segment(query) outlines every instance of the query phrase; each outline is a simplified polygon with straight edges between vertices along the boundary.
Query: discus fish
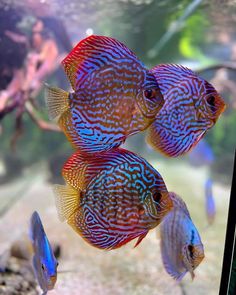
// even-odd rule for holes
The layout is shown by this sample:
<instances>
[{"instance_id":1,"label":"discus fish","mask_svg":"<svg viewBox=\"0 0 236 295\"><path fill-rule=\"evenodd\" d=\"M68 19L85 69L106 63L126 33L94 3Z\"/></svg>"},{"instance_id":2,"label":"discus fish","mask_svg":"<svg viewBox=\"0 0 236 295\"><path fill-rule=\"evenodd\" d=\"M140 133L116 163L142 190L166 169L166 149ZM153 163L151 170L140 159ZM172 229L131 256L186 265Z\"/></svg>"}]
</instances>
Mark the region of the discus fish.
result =
<instances>
[{"instance_id":1,"label":"discus fish","mask_svg":"<svg viewBox=\"0 0 236 295\"><path fill-rule=\"evenodd\" d=\"M154 120L164 103L164 100L154 75L141 63L133 52L122 43L110 37L92 35L82 40L68 55L62 62L65 72L69 79L74 92L70 93L54 87L47 86L46 101L49 112L49 117L52 119L57 118L60 127L74 147L84 152L90 153L104 151L121 145L127 137L138 132L146 129Z\"/></svg>"},{"instance_id":2,"label":"discus fish","mask_svg":"<svg viewBox=\"0 0 236 295\"><path fill-rule=\"evenodd\" d=\"M133 153L123 149L114 149L97 155L83 154L77 152L72 155L65 164L62 173L67 185L56 185L54 190L56 194L56 203L58 210L59 219L62 221L67 220L67 223L90 244L98 248L105 249L113 249L118 248L132 240L138 238L136 245L137 246L147 234L149 230L157 226L172 207L172 202L169 196L164 182L161 176L149 163L139 156Z\"/></svg>"},{"instance_id":3,"label":"discus fish","mask_svg":"<svg viewBox=\"0 0 236 295\"><path fill-rule=\"evenodd\" d=\"M36 211L31 215L30 226L30 233L29 235L32 242L33 250L34 253L33 258L33 265L35 276L40 286L43 291L43 294L47 294L47 291L53 289L55 285L57 278L57 269L58 263L54 255L51 247L46 235L38 213Z\"/></svg>"},{"instance_id":4,"label":"discus fish","mask_svg":"<svg viewBox=\"0 0 236 295\"><path fill-rule=\"evenodd\" d=\"M216 212L215 203L212 190L212 180L210 179L208 179L205 184L205 204L206 212L208 223L209 225L213 224L215 218Z\"/></svg>"},{"instance_id":5,"label":"discus fish","mask_svg":"<svg viewBox=\"0 0 236 295\"><path fill-rule=\"evenodd\" d=\"M164 64L155 67L151 70L158 82L162 93L164 97L165 103L163 107L157 115L154 123L150 126L147 141L153 148L161 152L166 156L175 157L182 155L188 152L192 147L196 145L206 132L210 128L215 124L218 118L225 108L225 104L223 100L212 85L189 69L180 65L168 64Z\"/></svg>"},{"instance_id":6,"label":"discus fish","mask_svg":"<svg viewBox=\"0 0 236 295\"><path fill-rule=\"evenodd\" d=\"M189 156L190 164L197 167L207 165L211 165L214 161L215 158L214 155L213 151L211 147L204 138L190 151Z\"/></svg>"},{"instance_id":7,"label":"discus fish","mask_svg":"<svg viewBox=\"0 0 236 295\"><path fill-rule=\"evenodd\" d=\"M162 261L167 272L169 274L178 281L181 281L184 276L189 271L193 280L194 277L194 269L200 264L204 257L204 249L198 232L195 226L192 221L188 210L183 200L178 196L174 193L168 193L173 202L173 208L166 216L160 226L161 246Z\"/></svg>"}]
</instances>

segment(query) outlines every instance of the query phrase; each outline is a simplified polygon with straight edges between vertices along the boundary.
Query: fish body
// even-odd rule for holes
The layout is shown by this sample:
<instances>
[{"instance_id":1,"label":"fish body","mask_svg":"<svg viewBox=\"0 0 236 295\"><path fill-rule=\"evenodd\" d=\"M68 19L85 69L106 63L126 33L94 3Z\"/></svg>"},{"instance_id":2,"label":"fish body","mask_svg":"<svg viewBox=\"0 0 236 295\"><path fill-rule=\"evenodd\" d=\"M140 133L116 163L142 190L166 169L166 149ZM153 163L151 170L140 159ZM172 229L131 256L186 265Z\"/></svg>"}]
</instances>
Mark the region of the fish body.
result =
<instances>
[{"instance_id":1,"label":"fish body","mask_svg":"<svg viewBox=\"0 0 236 295\"><path fill-rule=\"evenodd\" d=\"M216 210L215 203L212 190L212 180L210 179L208 179L205 184L205 204L206 212L208 223L209 225L213 224L214 220L215 220Z\"/></svg>"},{"instance_id":2,"label":"fish body","mask_svg":"<svg viewBox=\"0 0 236 295\"><path fill-rule=\"evenodd\" d=\"M194 269L200 264L204 257L204 249L198 231L192 221L185 203L181 198L174 193L169 193L170 197L173 202L173 208L166 216L160 226L161 246L162 261L166 270L172 277L178 281L182 280L182 279L187 272L190 272L193 280L194 276Z\"/></svg>"},{"instance_id":3,"label":"fish body","mask_svg":"<svg viewBox=\"0 0 236 295\"><path fill-rule=\"evenodd\" d=\"M47 86L46 102L48 107L50 118L58 118L58 123L73 146L83 152L89 153L105 151L120 145L125 141L127 137L138 132L146 129L154 120L164 103L164 100L154 75L141 63L133 52L122 43L110 37L92 35L82 40L68 55L62 62L64 69L73 89L73 93L68 93L60 89Z\"/></svg>"},{"instance_id":4,"label":"fish body","mask_svg":"<svg viewBox=\"0 0 236 295\"><path fill-rule=\"evenodd\" d=\"M67 223L89 243L97 248L106 249L114 249L119 247L138 237L137 246L150 230L159 224L165 215L172 207L172 202L169 196L164 182L161 176L149 163L139 156L121 148L91 156L90 154L84 155L78 152L74 153L64 165L62 173L66 182L66 186L55 186L56 200L59 216L62 221L67 219Z\"/></svg>"},{"instance_id":5,"label":"fish body","mask_svg":"<svg viewBox=\"0 0 236 295\"><path fill-rule=\"evenodd\" d=\"M189 69L179 65L169 64L157 65L151 70L158 82L165 101L164 105L157 115L155 120L150 127L147 138L147 142L155 149L167 156L172 157L176 157L186 153L197 144L204 135L216 122L218 118L225 108L225 104L223 100L212 85Z\"/></svg>"},{"instance_id":6,"label":"fish body","mask_svg":"<svg viewBox=\"0 0 236 295\"><path fill-rule=\"evenodd\" d=\"M53 289L57 279L57 269L58 263L54 255L50 244L48 240L45 232L40 218L36 211L31 215L30 226L30 233L29 235L32 243L34 255L33 253L33 265L35 276L42 290L46 294L48 290L52 290Z\"/></svg>"}]
</instances>

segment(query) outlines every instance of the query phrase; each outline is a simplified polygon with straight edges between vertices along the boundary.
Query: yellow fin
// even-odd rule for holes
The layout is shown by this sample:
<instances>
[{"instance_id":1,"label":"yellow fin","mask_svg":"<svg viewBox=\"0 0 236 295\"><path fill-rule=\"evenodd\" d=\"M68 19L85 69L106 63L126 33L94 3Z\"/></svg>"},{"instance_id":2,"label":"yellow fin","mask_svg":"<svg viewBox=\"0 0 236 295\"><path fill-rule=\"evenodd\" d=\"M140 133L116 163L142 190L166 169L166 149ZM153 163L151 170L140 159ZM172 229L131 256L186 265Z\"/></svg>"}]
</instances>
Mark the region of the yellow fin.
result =
<instances>
[{"instance_id":1,"label":"yellow fin","mask_svg":"<svg viewBox=\"0 0 236 295\"><path fill-rule=\"evenodd\" d=\"M50 86L47 84L45 84L45 98L46 104L48 111L49 118L52 120L56 118L61 116L65 111L69 109L69 92L67 92L59 88Z\"/></svg>"},{"instance_id":2,"label":"yellow fin","mask_svg":"<svg viewBox=\"0 0 236 295\"><path fill-rule=\"evenodd\" d=\"M68 220L71 215L75 212L79 205L79 191L76 190L70 186L66 185L54 185L55 201L59 219L61 221Z\"/></svg>"}]
</instances>

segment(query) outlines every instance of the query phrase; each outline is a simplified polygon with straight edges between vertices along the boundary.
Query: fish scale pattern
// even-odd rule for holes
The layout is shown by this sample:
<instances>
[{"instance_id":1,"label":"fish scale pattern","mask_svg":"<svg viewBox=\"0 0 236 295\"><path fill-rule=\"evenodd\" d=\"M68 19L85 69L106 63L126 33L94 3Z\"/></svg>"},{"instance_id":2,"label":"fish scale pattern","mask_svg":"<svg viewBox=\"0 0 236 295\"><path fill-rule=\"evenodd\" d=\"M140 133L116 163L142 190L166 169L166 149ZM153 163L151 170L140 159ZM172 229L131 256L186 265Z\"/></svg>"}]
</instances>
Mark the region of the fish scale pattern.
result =
<instances>
[{"instance_id":1,"label":"fish scale pattern","mask_svg":"<svg viewBox=\"0 0 236 295\"><path fill-rule=\"evenodd\" d=\"M148 230L159 224L163 217L168 211L172 204L168 196L167 190L162 178L158 172L145 160L139 156L123 149L117 149L98 155L97 160L90 156L85 157L76 152L65 164L63 170L63 175L67 183L73 186L77 189L81 189L78 208L67 222L71 225L91 244L101 248L116 248L131 240L148 232ZM87 180L83 179L83 183L88 183L83 190L80 184L73 182L74 168L76 168L79 173L90 176ZM160 198L156 199L156 192L160 192ZM104 236L108 237L104 245Z\"/></svg>"},{"instance_id":2,"label":"fish scale pattern","mask_svg":"<svg viewBox=\"0 0 236 295\"><path fill-rule=\"evenodd\" d=\"M165 99L165 104L156 117L154 123L150 126L147 140L154 148L168 156L176 157L186 153L196 145L206 132L206 131L212 127L223 110L225 105L222 99L218 94L212 85L197 75L189 69L178 65L161 65L154 67L151 71L159 82L160 87ZM210 102L209 98L213 98L215 100Z\"/></svg>"},{"instance_id":3,"label":"fish scale pattern","mask_svg":"<svg viewBox=\"0 0 236 295\"><path fill-rule=\"evenodd\" d=\"M67 57L63 60L62 64L73 88L75 92L70 97L70 106L71 112L69 120L73 128L65 127L65 133L69 133L72 144L86 152L91 152L107 150L121 145L129 135L136 133L147 128L154 119L164 102L160 93L157 81L151 72L147 70L144 66L131 51L125 45L114 39L106 37L91 36L80 42ZM158 94L152 99L145 99L143 91L146 89L155 89Z\"/></svg>"}]
</instances>

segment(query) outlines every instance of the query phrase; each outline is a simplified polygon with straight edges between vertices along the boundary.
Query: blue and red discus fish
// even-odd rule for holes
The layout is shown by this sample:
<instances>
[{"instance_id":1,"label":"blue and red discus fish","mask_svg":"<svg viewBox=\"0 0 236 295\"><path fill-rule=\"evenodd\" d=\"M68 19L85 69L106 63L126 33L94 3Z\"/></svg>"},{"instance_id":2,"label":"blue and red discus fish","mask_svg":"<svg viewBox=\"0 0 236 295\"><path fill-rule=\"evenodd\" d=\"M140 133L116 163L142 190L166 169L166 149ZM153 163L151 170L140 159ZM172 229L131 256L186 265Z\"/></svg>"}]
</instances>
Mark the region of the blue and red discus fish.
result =
<instances>
[{"instance_id":1,"label":"blue and red discus fish","mask_svg":"<svg viewBox=\"0 0 236 295\"><path fill-rule=\"evenodd\" d=\"M169 196L164 182L160 174L146 161L138 155L123 149L113 149L113 150L94 155L84 154L77 152L72 155L64 165L62 173L66 182L66 186L60 185L55 185L56 201L60 220L64 220L89 243L97 248L106 249L114 249L120 247L133 239L138 238L136 247L146 235L150 229L154 228L161 222L163 218L172 208L172 202Z\"/></svg>"},{"instance_id":2,"label":"blue and red discus fish","mask_svg":"<svg viewBox=\"0 0 236 295\"><path fill-rule=\"evenodd\" d=\"M163 221L160 226L161 238L161 251L163 263L166 270L172 277L180 282L187 272L190 272L192 279L194 278L194 271L196 267L200 264L204 257L204 249L198 231L192 221L188 210L186 205L182 199L177 195L172 192L168 194L172 200L173 204L173 208L165 217Z\"/></svg>"},{"instance_id":3,"label":"blue and red discus fish","mask_svg":"<svg viewBox=\"0 0 236 295\"><path fill-rule=\"evenodd\" d=\"M165 101L164 105L157 115L155 120L149 128L149 133L147 137L147 141L151 146L167 156L176 157L187 153L192 147L196 145L206 132L210 128L215 124L218 118L225 108L225 104L223 100L212 85L189 69L180 65L168 64L162 64L154 67L151 71L158 82Z\"/></svg>"},{"instance_id":4,"label":"blue and red discus fish","mask_svg":"<svg viewBox=\"0 0 236 295\"><path fill-rule=\"evenodd\" d=\"M32 243L33 249L33 265L35 276L40 286L43 291L43 295L48 293L46 292L53 289L57 279L57 269L58 263L55 257L50 244L48 240L45 232L40 218L36 211L31 215L30 226L30 233L29 235Z\"/></svg>"},{"instance_id":5,"label":"blue and red discus fish","mask_svg":"<svg viewBox=\"0 0 236 295\"><path fill-rule=\"evenodd\" d=\"M105 151L119 146L125 141L127 137L138 132L146 129L154 120L164 103L163 97L160 91L158 83L153 74L141 63L133 52L122 43L110 37L92 35L78 43L77 45L62 62L65 72L68 77L74 92L70 93L54 87L47 86L46 102L49 111L49 115L52 119L57 118L60 126L73 146L83 152L91 153Z\"/></svg>"},{"instance_id":6,"label":"blue and red discus fish","mask_svg":"<svg viewBox=\"0 0 236 295\"><path fill-rule=\"evenodd\" d=\"M216 210L215 201L213 196L212 185L213 184L211 179L207 179L206 183L205 184L205 206L208 223L209 225L213 224L214 220L215 220Z\"/></svg>"}]
</instances>

